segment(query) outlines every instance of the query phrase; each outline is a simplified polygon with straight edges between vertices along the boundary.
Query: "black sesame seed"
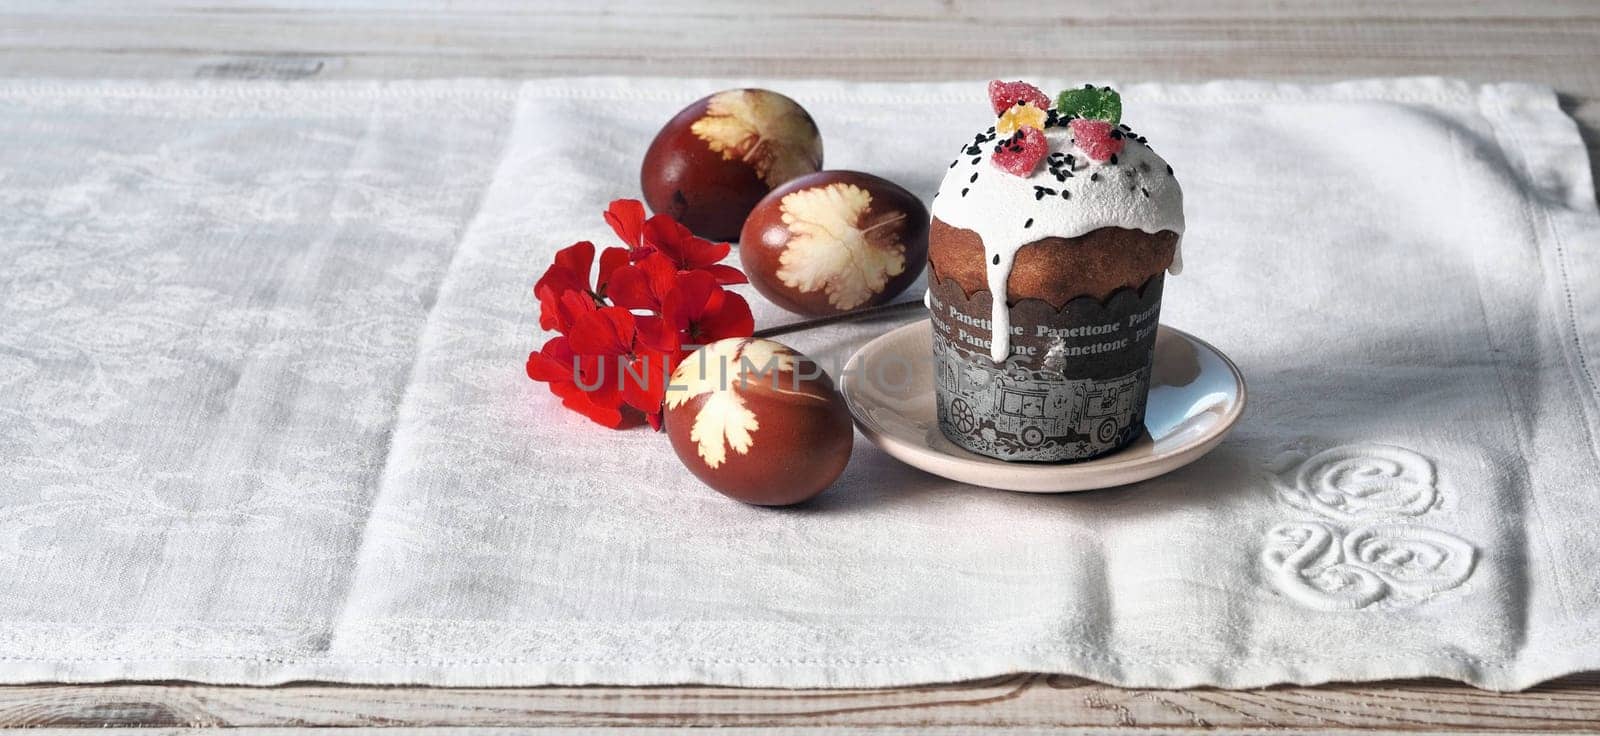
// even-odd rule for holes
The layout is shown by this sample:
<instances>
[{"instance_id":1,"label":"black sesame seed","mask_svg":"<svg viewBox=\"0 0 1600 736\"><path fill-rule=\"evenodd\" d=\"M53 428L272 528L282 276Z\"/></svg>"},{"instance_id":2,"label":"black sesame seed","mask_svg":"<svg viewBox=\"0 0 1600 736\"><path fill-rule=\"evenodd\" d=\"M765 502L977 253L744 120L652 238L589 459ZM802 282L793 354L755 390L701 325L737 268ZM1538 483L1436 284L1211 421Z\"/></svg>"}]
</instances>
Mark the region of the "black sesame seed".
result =
<instances>
[{"instance_id":1,"label":"black sesame seed","mask_svg":"<svg viewBox=\"0 0 1600 736\"><path fill-rule=\"evenodd\" d=\"M1119 127L1121 130L1131 132L1131 128L1126 124L1120 124Z\"/></svg>"},{"instance_id":2,"label":"black sesame seed","mask_svg":"<svg viewBox=\"0 0 1600 736\"><path fill-rule=\"evenodd\" d=\"M1142 188L1141 186L1140 190L1146 198L1150 197L1150 193L1147 188Z\"/></svg>"},{"instance_id":3,"label":"black sesame seed","mask_svg":"<svg viewBox=\"0 0 1600 736\"><path fill-rule=\"evenodd\" d=\"M961 197L965 197L969 191L969 188L963 188L961 191Z\"/></svg>"},{"instance_id":4,"label":"black sesame seed","mask_svg":"<svg viewBox=\"0 0 1600 736\"><path fill-rule=\"evenodd\" d=\"M1094 89L1093 85L1087 83L1084 85L1084 89Z\"/></svg>"},{"instance_id":5,"label":"black sesame seed","mask_svg":"<svg viewBox=\"0 0 1600 736\"><path fill-rule=\"evenodd\" d=\"M1110 134L1110 138L1119 140L1123 138L1123 133L1118 130L1113 130Z\"/></svg>"},{"instance_id":6,"label":"black sesame seed","mask_svg":"<svg viewBox=\"0 0 1600 736\"><path fill-rule=\"evenodd\" d=\"M950 168L954 168L958 162L958 160L953 160L955 161L952 161L949 167Z\"/></svg>"},{"instance_id":7,"label":"black sesame seed","mask_svg":"<svg viewBox=\"0 0 1600 736\"><path fill-rule=\"evenodd\" d=\"M969 183L974 183L977 181L979 174L976 172L974 172L969 179Z\"/></svg>"},{"instance_id":8,"label":"black sesame seed","mask_svg":"<svg viewBox=\"0 0 1600 736\"><path fill-rule=\"evenodd\" d=\"M1028 218L1024 224L1024 228L1031 228L1034 221L1033 218Z\"/></svg>"},{"instance_id":9,"label":"black sesame seed","mask_svg":"<svg viewBox=\"0 0 1600 736\"><path fill-rule=\"evenodd\" d=\"M976 145L971 145L973 146L968 146L965 150L968 155L978 155L982 153L982 149Z\"/></svg>"},{"instance_id":10,"label":"black sesame seed","mask_svg":"<svg viewBox=\"0 0 1600 736\"><path fill-rule=\"evenodd\" d=\"M1061 190L1061 197L1065 200L1070 199L1070 192L1066 190Z\"/></svg>"},{"instance_id":11,"label":"black sesame seed","mask_svg":"<svg viewBox=\"0 0 1600 736\"><path fill-rule=\"evenodd\" d=\"M1118 162L1118 156L1114 154L1109 158L1109 163L1112 165L1116 165Z\"/></svg>"},{"instance_id":12,"label":"black sesame seed","mask_svg":"<svg viewBox=\"0 0 1600 736\"><path fill-rule=\"evenodd\" d=\"M1166 169L1167 173L1169 176L1173 174L1173 168L1169 165L1167 165Z\"/></svg>"},{"instance_id":13,"label":"black sesame seed","mask_svg":"<svg viewBox=\"0 0 1600 736\"><path fill-rule=\"evenodd\" d=\"M1091 181L1099 181L1099 176L1097 172L1095 173L1091 173L1090 178Z\"/></svg>"},{"instance_id":14,"label":"black sesame seed","mask_svg":"<svg viewBox=\"0 0 1600 736\"><path fill-rule=\"evenodd\" d=\"M1000 261L1000 256L997 254L995 254L992 259L992 264L999 265Z\"/></svg>"},{"instance_id":15,"label":"black sesame seed","mask_svg":"<svg viewBox=\"0 0 1600 736\"><path fill-rule=\"evenodd\" d=\"M971 160L971 164L975 165L981 162L982 158L979 156L975 157Z\"/></svg>"}]
</instances>

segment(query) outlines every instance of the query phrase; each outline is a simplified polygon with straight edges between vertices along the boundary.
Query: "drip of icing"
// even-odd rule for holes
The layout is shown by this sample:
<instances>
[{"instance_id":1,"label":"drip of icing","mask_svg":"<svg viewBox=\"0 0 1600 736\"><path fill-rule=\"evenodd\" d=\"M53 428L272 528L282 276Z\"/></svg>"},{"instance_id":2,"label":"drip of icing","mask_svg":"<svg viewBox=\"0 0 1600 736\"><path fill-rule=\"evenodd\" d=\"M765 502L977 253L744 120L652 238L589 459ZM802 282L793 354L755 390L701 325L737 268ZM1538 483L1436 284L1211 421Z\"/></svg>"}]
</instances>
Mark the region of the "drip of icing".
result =
<instances>
[{"instance_id":1,"label":"drip of icing","mask_svg":"<svg viewBox=\"0 0 1600 736\"><path fill-rule=\"evenodd\" d=\"M1011 271L1012 261L1018 248L1003 250L994 250L985 244L987 286L993 301L990 323L991 333L991 359L997 363L1002 363L1008 357L1011 332L1010 328L1009 307L1007 303L1007 283Z\"/></svg>"},{"instance_id":2,"label":"drip of icing","mask_svg":"<svg viewBox=\"0 0 1600 736\"><path fill-rule=\"evenodd\" d=\"M982 239L985 251L987 284L993 303L991 318L991 359L1000 364L1010 354L1010 323L1006 286L1016 254L1023 245L1048 237L1073 238L1103 227L1119 227L1153 233L1168 231L1183 234L1182 192L1164 159L1128 134L1116 163L1095 162L1073 144L1069 130L1063 127L1045 131L1052 153L1030 177L1017 177L994 167L986 150L975 164L964 154L948 172L933 203L932 216L951 226L975 231ZM1182 269L1181 243L1168 272L1178 274Z\"/></svg>"}]
</instances>

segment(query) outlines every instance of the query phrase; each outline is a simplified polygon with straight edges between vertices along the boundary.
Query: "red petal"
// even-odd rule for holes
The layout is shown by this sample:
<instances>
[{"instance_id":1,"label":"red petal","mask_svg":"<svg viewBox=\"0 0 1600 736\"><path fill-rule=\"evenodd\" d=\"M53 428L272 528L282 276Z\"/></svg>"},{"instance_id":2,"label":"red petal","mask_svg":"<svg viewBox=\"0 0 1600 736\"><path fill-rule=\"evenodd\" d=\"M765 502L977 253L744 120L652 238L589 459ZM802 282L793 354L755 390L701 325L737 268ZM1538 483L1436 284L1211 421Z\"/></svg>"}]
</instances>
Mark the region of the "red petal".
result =
<instances>
[{"instance_id":1,"label":"red petal","mask_svg":"<svg viewBox=\"0 0 1600 736\"><path fill-rule=\"evenodd\" d=\"M591 241L581 241L558 251L555 255L552 269L564 269L576 277L583 286L587 288L595 251L595 247Z\"/></svg>"},{"instance_id":2,"label":"red petal","mask_svg":"<svg viewBox=\"0 0 1600 736\"><path fill-rule=\"evenodd\" d=\"M704 271L688 271L677 275L676 283L663 302L662 314L675 328L682 331L701 316L714 293L721 291L711 274Z\"/></svg>"},{"instance_id":3,"label":"red petal","mask_svg":"<svg viewBox=\"0 0 1600 736\"><path fill-rule=\"evenodd\" d=\"M645 243L668 256L679 270L695 270L722 260L730 253L731 245L727 243L713 243L698 237L678 222L664 215L656 215L646 221L644 235Z\"/></svg>"},{"instance_id":4,"label":"red petal","mask_svg":"<svg viewBox=\"0 0 1600 736\"><path fill-rule=\"evenodd\" d=\"M683 241L697 239L689 229L669 216L662 214L656 214L643 223L642 239L645 246L671 253L675 252Z\"/></svg>"},{"instance_id":5,"label":"red petal","mask_svg":"<svg viewBox=\"0 0 1600 736\"><path fill-rule=\"evenodd\" d=\"M660 411L665 394L665 388L667 381L668 358L664 355L646 351L638 355L628 365L628 369L621 377L621 394L624 402L646 414Z\"/></svg>"},{"instance_id":6,"label":"red petal","mask_svg":"<svg viewBox=\"0 0 1600 736\"><path fill-rule=\"evenodd\" d=\"M547 285L535 288L535 294L540 306L539 320L541 329L548 330L564 330L565 326L560 323L559 310L559 293L553 288Z\"/></svg>"},{"instance_id":7,"label":"red petal","mask_svg":"<svg viewBox=\"0 0 1600 736\"><path fill-rule=\"evenodd\" d=\"M556 328L563 333L568 333L576 322L584 315L595 311L597 308L593 299L586 291L567 291L562 293L554 304Z\"/></svg>"},{"instance_id":8,"label":"red petal","mask_svg":"<svg viewBox=\"0 0 1600 736\"><path fill-rule=\"evenodd\" d=\"M674 353L679 350L681 346L679 331L664 319L657 316L642 316L636 318L638 341L649 349L666 353Z\"/></svg>"},{"instance_id":9,"label":"red petal","mask_svg":"<svg viewBox=\"0 0 1600 736\"><path fill-rule=\"evenodd\" d=\"M641 247L645 215L644 205L637 200L627 199L619 199L611 202L604 215L604 219L621 240L632 250Z\"/></svg>"},{"instance_id":10,"label":"red petal","mask_svg":"<svg viewBox=\"0 0 1600 736\"><path fill-rule=\"evenodd\" d=\"M607 286L607 295L613 304L623 308L656 311L660 308L659 302L650 288L647 277L637 266L626 266L616 270Z\"/></svg>"},{"instance_id":11,"label":"red petal","mask_svg":"<svg viewBox=\"0 0 1600 736\"><path fill-rule=\"evenodd\" d=\"M731 243L718 243L696 238L695 242L684 245L682 253L682 267L686 269L703 269L718 263L727 257L731 251Z\"/></svg>"},{"instance_id":12,"label":"red petal","mask_svg":"<svg viewBox=\"0 0 1600 736\"><path fill-rule=\"evenodd\" d=\"M592 392L586 392L571 384L551 384L551 392L562 398L562 405L587 417L597 423L610 428L621 428L624 424L624 415L619 395L613 392L600 396Z\"/></svg>"},{"instance_id":13,"label":"red petal","mask_svg":"<svg viewBox=\"0 0 1600 736\"><path fill-rule=\"evenodd\" d=\"M641 260L632 266L619 269L613 276L609 291L615 304L631 309L660 311L665 297L675 285L679 273L672 261L663 254L655 253Z\"/></svg>"},{"instance_id":14,"label":"red petal","mask_svg":"<svg viewBox=\"0 0 1600 736\"><path fill-rule=\"evenodd\" d=\"M604 307L580 316L571 329L570 339L573 350L586 355L597 356L616 356L628 354L632 350L635 333L635 318L627 309L619 307Z\"/></svg>"},{"instance_id":15,"label":"red petal","mask_svg":"<svg viewBox=\"0 0 1600 736\"><path fill-rule=\"evenodd\" d=\"M575 356L566 337L557 337L547 342L541 351L530 355L527 366L528 375L535 380L548 383L551 393L562 399L563 406L579 413L604 426L618 428L628 423L629 415L622 410L622 397L616 387L605 384L602 361L593 357Z\"/></svg>"},{"instance_id":16,"label":"red petal","mask_svg":"<svg viewBox=\"0 0 1600 736\"><path fill-rule=\"evenodd\" d=\"M648 278L651 291L662 300L676 286L680 271L668 256L658 253L646 258L638 263L639 267Z\"/></svg>"},{"instance_id":17,"label":"red petal","mask_svg":"<svg viewBox=\"0 0 1600 736\"><path fill-rule=\"evenodd\" d=\"M526 367L527 374L532 380L549 383L570 382L574 381L575 369L572 352L567 337L557 337L548 341L539 352L530 353Z\"/></svg>"},{"instance_id":18,"label":"red petal","mask_svg":"<svg viewBox=\"0 0 1600 736\"><path fill-rule=\"evenodd\" d=\"M739 294L722 290L712 299L716 304L708 306L706 313L697 321L696 326L699 338L706 343L732 337L750 337L754 330L753 314L747 301Z\"/></svg>"},{"instance_id":19,"label":"red petal","mask_svg":"<svg viewBox=\"0 0 1600 736\"><path fill-rule=\"evenodd\" d=\"M590 264L593 258L593 245L585 241L558 251L552 264L535 283L534 290L541 306L540 324L543 329L565 329L558 307L566 293L573 292L587 293Z\"/></svg>"},{"instance_id":20,"label":"red petal","mask_svg":"<svg viewBox=\"0 0 1600 736\"><path fill-rule=\"evenodd\" d=\"M748 283L748 277L739 269L732 266L720 264L714 264L697 269L709 273L714 277L717 283L725 285Z\"/></svg>"},{"instance_id":21,"label":"red petal","mask_svg":"<svg viewBox=\"0 0 1600 736\"><path fill-rule=\"evenodd\" d=\"M619 268L627 265L630 261L630 251L625 248L607 248L601 252L599 260L599 270L596 285L596 291L602 295L606 293L610 280Z\"/></svg>"}]
</instances>

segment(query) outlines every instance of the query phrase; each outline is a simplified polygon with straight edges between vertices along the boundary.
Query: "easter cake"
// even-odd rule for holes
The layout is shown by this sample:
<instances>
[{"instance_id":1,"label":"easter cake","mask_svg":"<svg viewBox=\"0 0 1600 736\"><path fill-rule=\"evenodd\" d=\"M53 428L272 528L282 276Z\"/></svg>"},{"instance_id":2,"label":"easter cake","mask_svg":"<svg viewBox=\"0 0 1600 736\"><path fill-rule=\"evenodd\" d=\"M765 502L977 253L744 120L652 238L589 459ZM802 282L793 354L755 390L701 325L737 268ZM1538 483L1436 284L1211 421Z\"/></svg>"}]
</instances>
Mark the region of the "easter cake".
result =
<instances>
[{"instance_id":1,"label":"easter cake","mask_svg":"<svg viewBox=\"0 0 1600 736\"><path fill-rule=\"evenodd\" d=\"M1121 122L1121 98L1110 88L1087 86L1062 92L1053 101L1031 84L995 81L988 86L996 123L961 146L933 202L929 235L929 305L933 326L939 424L947 438L969 451L1006 460L1060 462L1084 460L1117 451L1141 436L1164 276L1181 270L1180 238L1184 230L1182 192L1171 167L1142 136Z\"/></svg>"}]
</instances>

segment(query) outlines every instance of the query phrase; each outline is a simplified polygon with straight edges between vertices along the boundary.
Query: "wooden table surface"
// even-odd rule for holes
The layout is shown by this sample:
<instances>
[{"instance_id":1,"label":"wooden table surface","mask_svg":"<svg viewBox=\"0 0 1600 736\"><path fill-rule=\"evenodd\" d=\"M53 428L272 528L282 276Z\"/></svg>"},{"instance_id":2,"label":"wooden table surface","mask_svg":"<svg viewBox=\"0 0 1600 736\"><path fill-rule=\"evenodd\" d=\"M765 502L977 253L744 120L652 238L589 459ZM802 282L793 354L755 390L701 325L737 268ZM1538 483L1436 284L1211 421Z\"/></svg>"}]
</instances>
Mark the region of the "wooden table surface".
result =
<instances>
[{"instance_id":1,"label":"wooden table surface","mask_svg":"<svg viewBox=\"0 0 1600 736\"><path fill-rule=\"evenodd\" d=\"M1327 3L1163 0L988 2L973 0L806 0L786 4L728 0L657 0L653 2L466 0L433 3L291 0L233 3L12 0L0 5L0 76L275 79L513 77L590 74L809 77L893 80L1065 76L1133 81L1238 78L1317 80L1421 74L1550 84L1582 127L1593 163L1600 144L1600 0L1470 2L1463 0L1350 0ZM745 690L703 687L467 689L350 687L316 684L247 688L171 683L0 687L0 727L253 727L510 727L665 729L722 725L724 732L1021 733L1062 728L1087 732L1168 733L1184 731L1349 733L1362 731L1600 733L1600 676L1574 676L1517 694L1496 694L1438 681L1271 688L1247 691L1118 689L1071 677L1023 675L958 684L871 690Z\"/></svg>"}]
</instances>

